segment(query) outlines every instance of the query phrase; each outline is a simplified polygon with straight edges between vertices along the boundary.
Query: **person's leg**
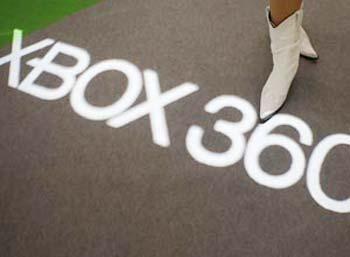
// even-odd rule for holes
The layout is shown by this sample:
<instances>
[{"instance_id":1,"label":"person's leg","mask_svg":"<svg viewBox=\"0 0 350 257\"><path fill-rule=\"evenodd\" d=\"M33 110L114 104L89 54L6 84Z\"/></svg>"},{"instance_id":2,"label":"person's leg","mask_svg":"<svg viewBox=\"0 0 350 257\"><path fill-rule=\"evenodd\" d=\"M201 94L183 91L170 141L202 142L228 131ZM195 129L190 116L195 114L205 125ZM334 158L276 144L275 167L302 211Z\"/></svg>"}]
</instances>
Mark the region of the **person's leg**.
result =
<instances>
[{"instance_id":1,"label":"person's leg","mask_svg":"<svg viewBox=\"0 0 350 257\"><path fill-rule=\"evenodd\" d=\"M302 0L269 0L270 4L271 14L271 19L275 26L277 26L281 23L287 18L295 12L300 9L302 4Z\"/></svg>"}]
</instances>

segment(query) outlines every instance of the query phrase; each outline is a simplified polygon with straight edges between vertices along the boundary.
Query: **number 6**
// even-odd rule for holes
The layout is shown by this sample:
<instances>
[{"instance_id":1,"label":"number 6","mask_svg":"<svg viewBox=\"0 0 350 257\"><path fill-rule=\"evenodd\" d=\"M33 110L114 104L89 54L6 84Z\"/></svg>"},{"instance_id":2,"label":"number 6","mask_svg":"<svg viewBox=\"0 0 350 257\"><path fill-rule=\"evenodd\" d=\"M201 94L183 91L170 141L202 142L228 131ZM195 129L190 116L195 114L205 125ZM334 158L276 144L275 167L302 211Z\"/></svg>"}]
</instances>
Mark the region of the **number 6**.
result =
<instances>
[{"instance_id":1,"label":"number 6","mask_svg":"<svg viewBox=\"0 0 350 257\"><path fill-rule=\"evenodd\" d=\"M272 130L280 126L285 125L291 126L297 130L300 136L300 142L305 145L312 145L313 139L313 135L311 129L305 122L298 118L290 115L283 114L279 114L266 123L258 126L252 135L247 146L247 149L244 161L245 167L248 174L253 180L259 184L276 189L282 189L290 187L299 181L303 175L306 161L304 153L301 147L293 140L283 135L277 134L270 134ZM290 154L292 158L291 165L288 171L281 175L273 175L269 174L262 169L259 162L259 158L262 152L268 147L276 145L286 149Z\"/></svg>"}]
</instances>

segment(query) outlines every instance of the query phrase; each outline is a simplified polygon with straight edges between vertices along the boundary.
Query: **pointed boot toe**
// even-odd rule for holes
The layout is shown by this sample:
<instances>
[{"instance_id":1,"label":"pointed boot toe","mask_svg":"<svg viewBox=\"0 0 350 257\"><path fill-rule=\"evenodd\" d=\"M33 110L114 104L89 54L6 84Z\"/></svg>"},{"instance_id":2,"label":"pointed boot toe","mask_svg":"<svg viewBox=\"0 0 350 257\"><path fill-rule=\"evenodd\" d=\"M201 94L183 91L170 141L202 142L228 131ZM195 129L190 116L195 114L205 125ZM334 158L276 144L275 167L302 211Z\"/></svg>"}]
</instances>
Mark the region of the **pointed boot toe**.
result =
<instances>
[{"instance_id":1,"label":"pointed boot toe","mask_svg":"<svg viewBox=\"0 0 350 257\"><path fill-rule=\"evenodd\" d=\"M316 51L313 45L312 44L310 39L308 35L305 30L301 27L301 56L302 56L308 59L315 60L319 59L319 56Z\"/></svg>"},{"instance_id":2,"label":"pointed boot toe","mask_svg":"<svg viewBox=\"0 0 350 257\"><path fill-rule=\"evenodd\" d=\"M268 80L263 88L261 95L260 104L260 121L263 122L267 121L269 119L282 108L286 100L291 83L290 81L286 81L280 75L278 70L274 70L270 75Z\"/></svg>"}]
</instances>

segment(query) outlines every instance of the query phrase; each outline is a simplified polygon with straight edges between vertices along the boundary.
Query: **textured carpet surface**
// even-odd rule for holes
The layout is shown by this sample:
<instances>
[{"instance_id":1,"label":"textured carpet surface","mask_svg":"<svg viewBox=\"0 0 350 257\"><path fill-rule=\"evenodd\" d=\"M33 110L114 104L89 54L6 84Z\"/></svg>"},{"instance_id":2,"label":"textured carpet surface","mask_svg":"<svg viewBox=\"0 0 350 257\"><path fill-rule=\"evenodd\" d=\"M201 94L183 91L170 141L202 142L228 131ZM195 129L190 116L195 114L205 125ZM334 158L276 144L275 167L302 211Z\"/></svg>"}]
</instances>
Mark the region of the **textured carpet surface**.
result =
<instances>
[{"instance_id":1,"label":"textured carpet surface","mask_svg":"<svg viewBox=\"0 0 350 257\"><path fill-rule=\"evenodd\" d=\"M109 127L102 121L92 121L82 118L73 111L68 96L55 101L44 101L8 86L9 64L0 67L0 257L81 257L167 257L174 256L185 257L244 256L347 257L350 253L350 214L338 214L320 207L312 198L306 187L306 176L293 186L283 190L276 190L255 183L246 173L243 160L229 167L217 168L202 164L194 160L187 151L185 141L188 128L192 125L199 125L205 129L204 144L212 151L224 151L230 147L230 140L212 129L216 119L239 120L239 112L226 109L214 115L206 113L203 108L208 101L220 95L235 95L247 100L258 111L260 91L272 67L263 1L249 0L202 0L194 1L182 0L116 1L110 0L80 12L24 38L23 45L27 46L48 37L85 49L90 53L92 64L108 59L124 59L136 65L140 70L152 69L158 72L162 91L167 91L185 82L193 82L200 87L199 91L165 107L171 142L170 147L164 148L153 143L149 117L144 117L118 129ZM305 25L320 55L320 60L316 63L302 59L299 72L282 112L299 117L311 127L314 139L313 146L302 146L307 161L318 143L326 136L337 133L350 133L350 58L350 4L348 0L330 1L311 0L306 2ZM328 155L322 169L322 185L327 194L338 199L346 199L350 193L350 147L338 146ZM96 105L107 105L119 98L125 88L125 79L120 73L108 72L95 78L87 93L87 98ZM291 162L288 152L279 147L270 147L261 155L260 162L264 170L279 174L287 170ZM46 49L22 58L22 80L31 69L24 61L46 54ZM61 81L48 73L40 77L40 83L54 86ZM298 134L292 128L282 127L277 131L298 142ZM0 57L11 53L11 46L0 49ZM69 58L58 56L59 63L72 63ZM145 101L144 90L137 102ZM244 136L249 140L252 130Z\"/></svg>"}]
</instances>

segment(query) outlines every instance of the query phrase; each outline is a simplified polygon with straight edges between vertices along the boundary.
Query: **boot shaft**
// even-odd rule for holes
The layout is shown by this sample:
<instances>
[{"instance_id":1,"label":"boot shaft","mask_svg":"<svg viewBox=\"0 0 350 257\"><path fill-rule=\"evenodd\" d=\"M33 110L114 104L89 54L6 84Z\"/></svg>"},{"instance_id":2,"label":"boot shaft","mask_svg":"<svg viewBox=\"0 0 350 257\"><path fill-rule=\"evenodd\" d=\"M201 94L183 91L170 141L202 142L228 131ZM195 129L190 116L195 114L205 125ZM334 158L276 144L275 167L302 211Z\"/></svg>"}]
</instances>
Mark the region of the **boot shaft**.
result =
<instances>
[{"instance_id":1,"label":"boot shaft","mask_svg":"<svg viewBox=\"0 0 350 257\"><path fill-rule=\"evenodd\" d=\"M301 36L301 29L303 17L303 9L298 10L286 19L280 24L276 27L274 27L271 21L270 16L270 9L268 6L266 9L266 15L269 27L269 31L271 42L271 47L272 53L277 53L281 51L285 48L296 44L300 44Z\"/></svg>"}]
</instances>

